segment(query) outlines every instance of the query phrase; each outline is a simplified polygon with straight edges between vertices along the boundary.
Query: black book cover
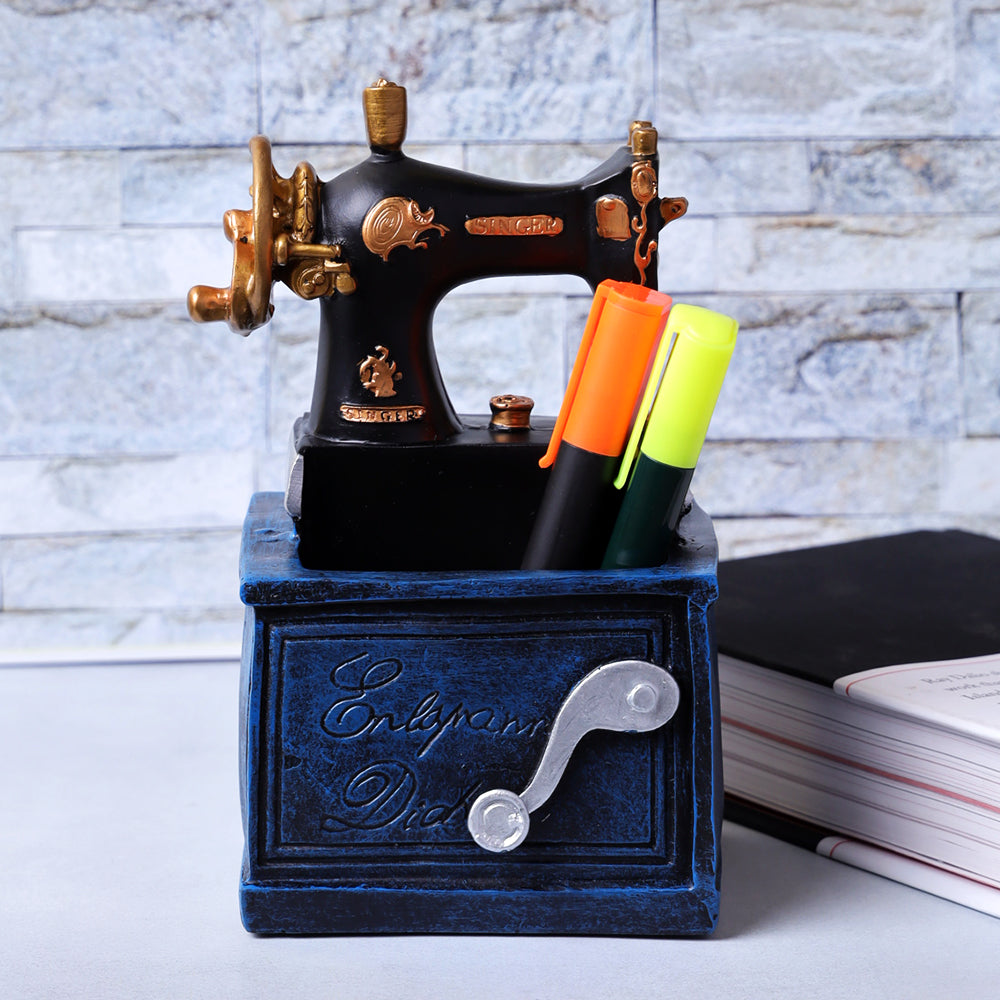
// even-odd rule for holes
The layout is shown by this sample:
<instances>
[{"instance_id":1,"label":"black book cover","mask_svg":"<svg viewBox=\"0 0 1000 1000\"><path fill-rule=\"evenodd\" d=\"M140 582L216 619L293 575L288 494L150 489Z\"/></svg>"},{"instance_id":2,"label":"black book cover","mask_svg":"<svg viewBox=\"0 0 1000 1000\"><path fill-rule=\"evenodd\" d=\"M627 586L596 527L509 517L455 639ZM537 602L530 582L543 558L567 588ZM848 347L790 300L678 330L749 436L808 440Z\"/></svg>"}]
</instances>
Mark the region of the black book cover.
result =
<instances>
[{"instance_id":1,"label":"black book cover","mask_svg":"<svg viewBox=\"0 0 1000 1000\"><path fill-rule=\"evenodd\" d=\"M724 801L724 815L725 819L814 852L822 840L831 835L831 832L820 827L734 795L726 794Z\"/></svg>"},{"instance_id":2,"label":"black book cover","mask_svg":"<svg viewBox=\"0 0 1000 1000\"><path fill-rule=\"evenodd\" d=\"M719 564L720 597L715 610L718 652L797 677L829 685L842 676L881 666L963 658L1000 652L1000 540L959 530L919 531L725 561Z\"/></svg>"}]
</instances>

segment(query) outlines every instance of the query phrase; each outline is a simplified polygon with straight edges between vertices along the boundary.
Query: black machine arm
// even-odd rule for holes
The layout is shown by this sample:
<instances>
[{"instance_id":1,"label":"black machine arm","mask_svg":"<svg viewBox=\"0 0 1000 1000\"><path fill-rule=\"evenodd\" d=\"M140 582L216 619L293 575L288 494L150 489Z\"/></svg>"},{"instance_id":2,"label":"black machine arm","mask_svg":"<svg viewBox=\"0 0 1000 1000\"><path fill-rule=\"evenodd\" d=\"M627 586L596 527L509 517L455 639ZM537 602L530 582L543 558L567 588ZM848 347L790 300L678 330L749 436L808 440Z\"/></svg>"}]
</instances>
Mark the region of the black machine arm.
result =
<instances>
[{"instance_id":1,"label":"black machine arm","mask_svg":"<svg viewBox=\"0 0 1000 1000\"><path fill-rule=\"evenodd\" d=\"M253 209L227 212L225 229L235 248L232 289L193 288L188 305L195 320L225 319L243 334L269 319L271 277L286 281L302 297L321 299L320 346L308 433L319 440L438 441L462 430L442 383L432 344L431 321L435 306L448 291L464 282L489 276L566 273L583 277L593 289L605 277L655 286L657 238L662 225L686 212L686 199L658 197L656 130L647 122L632 122L627 144L580 181L551 185L502 182L408 158L401 149L406 127L405 89L381 80L364 94L371 157L327 183L318 182L310 164L301 164L287 181L273 171L268 140L257 136L251 144L254 166Z\"/></svg>"}]
</instances>

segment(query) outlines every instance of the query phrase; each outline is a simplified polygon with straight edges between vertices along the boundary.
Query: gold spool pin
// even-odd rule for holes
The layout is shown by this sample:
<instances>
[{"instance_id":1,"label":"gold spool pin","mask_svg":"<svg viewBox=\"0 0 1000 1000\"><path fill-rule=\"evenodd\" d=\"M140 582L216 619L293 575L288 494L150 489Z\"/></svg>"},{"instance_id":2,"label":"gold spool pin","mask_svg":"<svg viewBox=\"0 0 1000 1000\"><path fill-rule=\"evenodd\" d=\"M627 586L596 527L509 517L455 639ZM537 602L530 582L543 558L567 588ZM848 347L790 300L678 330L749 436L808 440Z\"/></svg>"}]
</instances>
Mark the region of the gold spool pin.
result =
<instances>
[{"instance_id":1,"label":"gold spool pin","mask_svg":"<svg viewBox=\"0 0 1000 1000\"><path fill-rule=\"evenodd\" d=\"M632 123L629 136L629 143L633 156L653 156L657 151L657 144L658 134L656 128L652 126L650 122L638 121Z\"/></svg>"},{"instance_id":2,"label":"gold spool pin","mask_svg":"<svg viewBox=\"0 0 1000 1000\"><path fill-rule=\"evenodd\" d=\"M492 397L490 401L491 418L489 426L490 430L507 432L530 429L530 414L535 402L529 397L521 395L505 394Z\"/></svg>"},{"instance_id":3,"label":"gold spool pin","mask_svg":"<svg viewBox=\"0 0 1000 1000\"><path fill-rule=\"evenodd\" d=\"M405 138L407 122L406 89L381 77L375 84L364 90L364 112L369 145L374 149L387 150L399 150Z\"/></svg>"}]
</instances>

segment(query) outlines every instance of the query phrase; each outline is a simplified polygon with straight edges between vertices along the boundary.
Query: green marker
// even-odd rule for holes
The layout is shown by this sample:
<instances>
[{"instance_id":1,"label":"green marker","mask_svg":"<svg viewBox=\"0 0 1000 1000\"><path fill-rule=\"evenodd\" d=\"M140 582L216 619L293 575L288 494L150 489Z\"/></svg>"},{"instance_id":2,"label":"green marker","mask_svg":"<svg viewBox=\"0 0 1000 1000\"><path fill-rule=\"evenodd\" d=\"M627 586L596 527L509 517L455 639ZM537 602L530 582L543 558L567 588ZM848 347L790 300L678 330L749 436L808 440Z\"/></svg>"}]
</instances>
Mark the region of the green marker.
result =
<instances>
[{"instance_id":1,"label":"green marker","mask_svg":"<svg viewBox=\"0 0 1000 1000\"><path fill-rule=\"evenodd\" d=\"M680 304L672 308L615 484L627 489L601 568L621 568L659 565L665 560L735 345L738 324L732 318L703 308Z\"/></svg>"}]
</instances>

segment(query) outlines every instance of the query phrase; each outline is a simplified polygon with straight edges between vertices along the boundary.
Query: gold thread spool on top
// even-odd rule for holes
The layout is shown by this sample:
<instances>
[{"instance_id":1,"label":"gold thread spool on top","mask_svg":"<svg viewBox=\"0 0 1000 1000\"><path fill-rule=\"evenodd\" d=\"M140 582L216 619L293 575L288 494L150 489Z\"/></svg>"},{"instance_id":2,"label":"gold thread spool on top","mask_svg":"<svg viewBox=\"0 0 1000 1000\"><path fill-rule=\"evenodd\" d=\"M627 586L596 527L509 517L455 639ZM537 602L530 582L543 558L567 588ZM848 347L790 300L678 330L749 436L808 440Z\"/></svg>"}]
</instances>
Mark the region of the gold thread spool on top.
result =
<instances>
[{"instance_id":1,"label":"gold thread spool on top","mask_svg":"<svg viewBox=\"0 0 1000 1000\"><path fill-rule=\"evenodd\" d=\"M492 431L513 431L530 429L530 414L535 402L529 397L521 395L507 394L492 397L490 401L491 417L489 426Z\"/></svg>"},{"instance_id":2,"label":"gold thread spool on top","mask_svg":"<svg viewBox=\"0 0 1000 1000\"><path fill-rule=\"evenodd\" d=\"M407 123L406 89L381 77L375 84L364 90L364 112L369 144L373 149L398 150L401 146L405 138Z\"/></svg>"},{"instance_id":3,"label":"gold thread spool on top","mask_svg":"<svg viewBox=\"0 0 1000 1000\"><path fill-rule=\"evenodd\" d=\"M656 129L647 122L634 122L630 130L629 141L631 151L634 156L653 156L657 151L657 144L658 134Z\"/></svg>"}]
</instances>

